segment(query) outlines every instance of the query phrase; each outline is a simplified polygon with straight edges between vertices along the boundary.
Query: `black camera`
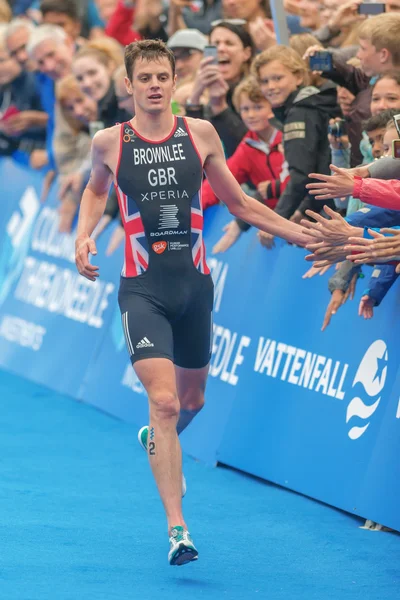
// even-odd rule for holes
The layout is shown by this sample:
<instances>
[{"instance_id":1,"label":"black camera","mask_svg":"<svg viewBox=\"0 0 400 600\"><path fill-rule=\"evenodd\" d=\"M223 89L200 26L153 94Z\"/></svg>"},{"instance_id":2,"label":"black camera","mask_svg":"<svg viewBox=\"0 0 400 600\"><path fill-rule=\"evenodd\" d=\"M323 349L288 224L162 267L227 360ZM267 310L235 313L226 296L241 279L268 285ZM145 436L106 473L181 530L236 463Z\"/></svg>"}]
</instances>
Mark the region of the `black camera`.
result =
<instances>
[{"instance_id":1,"label":"black camera","mask_svg":"<svg viewBox=\"0 0 400 600\"><path fill-rule=\"evenodd\" d=\"M337 119L333 124L328 126L328 133L333 136L337 138L339 138L345 135L346 135L346 124L344 119Z\"/></svg>"}]
</instances>

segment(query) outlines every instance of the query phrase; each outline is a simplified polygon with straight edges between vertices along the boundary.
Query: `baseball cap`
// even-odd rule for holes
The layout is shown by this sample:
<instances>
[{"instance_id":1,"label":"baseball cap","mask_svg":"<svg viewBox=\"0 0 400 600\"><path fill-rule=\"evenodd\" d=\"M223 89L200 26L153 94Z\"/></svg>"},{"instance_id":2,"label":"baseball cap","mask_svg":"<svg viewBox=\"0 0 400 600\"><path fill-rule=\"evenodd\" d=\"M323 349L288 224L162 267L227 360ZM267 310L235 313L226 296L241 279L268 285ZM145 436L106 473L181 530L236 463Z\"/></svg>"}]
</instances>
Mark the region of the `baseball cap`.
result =
<instances>
[{"instance_id":1,"label":"baseball cap","mask_svg":"<svg viewBox=\"0 0 400 600\"><path fill-rule=\"evenodd\" d=\"M208 43L208 38L204 35L197 29L183 29L176 32L170 37L167 43L168 48L173 49L178 48L182 48L195 49L203 52L204 48Z\"/></svg>"}]
</instances>

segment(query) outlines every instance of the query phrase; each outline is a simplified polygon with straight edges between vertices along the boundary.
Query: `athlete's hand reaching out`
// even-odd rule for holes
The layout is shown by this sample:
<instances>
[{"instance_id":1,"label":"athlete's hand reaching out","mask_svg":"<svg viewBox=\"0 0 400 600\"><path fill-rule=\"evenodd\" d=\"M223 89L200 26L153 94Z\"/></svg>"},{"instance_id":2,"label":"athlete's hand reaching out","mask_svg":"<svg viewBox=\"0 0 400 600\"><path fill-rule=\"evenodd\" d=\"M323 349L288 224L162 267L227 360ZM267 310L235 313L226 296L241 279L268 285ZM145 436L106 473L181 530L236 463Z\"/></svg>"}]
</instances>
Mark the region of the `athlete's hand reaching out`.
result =
<instances>
[{"instance_id":1,"label":"athlete's hand reaching out","mask_svg":"<svg viewBox=\"0 0 400 600\"><path fill-rule=\"evenodd\" d=\"M89 254L96 255L97 253L96 245L93 239L86 235L77 237L75 244L75 260L77 268L80 274L91 281L95 281L99 275L98 271L99 267L92 265L89 260Z\"/></svg>"}]
</instances>

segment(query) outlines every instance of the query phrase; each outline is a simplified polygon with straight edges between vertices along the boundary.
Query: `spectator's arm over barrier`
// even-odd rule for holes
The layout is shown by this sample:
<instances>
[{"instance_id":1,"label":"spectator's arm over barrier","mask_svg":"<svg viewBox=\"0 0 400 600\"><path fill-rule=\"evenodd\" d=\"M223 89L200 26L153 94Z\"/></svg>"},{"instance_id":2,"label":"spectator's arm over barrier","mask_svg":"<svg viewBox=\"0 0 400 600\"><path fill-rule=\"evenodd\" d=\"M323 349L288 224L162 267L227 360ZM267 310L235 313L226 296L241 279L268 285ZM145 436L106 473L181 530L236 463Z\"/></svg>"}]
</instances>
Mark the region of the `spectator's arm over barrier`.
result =
<instances>
[{"instance_id":1,"label":"spectator's arm over barrier","mask_svg":"<svg viewBox=\"0 0 400 600\"><path fill-rule=\"evenodd\" d=\"M347 89L355 95L368 88L370 84L370 77L365 74L361 69L348 64L345 57L338 52L332 52L333 69L330 71L324 71L323 75L335 83Z\"/></svg>"},{"instance_id":2,"label":"spectator's arm over barrier","mask_svg":"<svg viewBox=\"0 0 400 600\"><path fill-rule=\"evenodd\" d=\"M366 203L384 208L396 210L400 210L400 180L388 180L384 181L379 179L367 179L355 178L353 192L353 196L361 200Z\"/></svg>"},{"instance_id":3,"label":"spectator's arm over barrier","mask_svg":"<svg viewBox=\"0 0 400 600\"><path fill-rule=\"evenodd\" d=\"M365 291L363 295L367 295L373 302L374 306L378 306L382 301L396 280L398 276L394 265L376 265L371 276L368 287Z\"/></svg>"},{"instance_id":4,"label":"spectator's arm over barrier","mask_svg":"<svg viewBox=\"0 0 400 600\"><path fill-rule=\"evenodd\" d=\"M117 40L121 45L126 46L133 42L141 39L141 34L132 28L132 24L135 12L134 3L128 2L125 3L123 0L119 0L117 7L106 26L105 32L108 36Z\"/></svg>"}]
</instances>

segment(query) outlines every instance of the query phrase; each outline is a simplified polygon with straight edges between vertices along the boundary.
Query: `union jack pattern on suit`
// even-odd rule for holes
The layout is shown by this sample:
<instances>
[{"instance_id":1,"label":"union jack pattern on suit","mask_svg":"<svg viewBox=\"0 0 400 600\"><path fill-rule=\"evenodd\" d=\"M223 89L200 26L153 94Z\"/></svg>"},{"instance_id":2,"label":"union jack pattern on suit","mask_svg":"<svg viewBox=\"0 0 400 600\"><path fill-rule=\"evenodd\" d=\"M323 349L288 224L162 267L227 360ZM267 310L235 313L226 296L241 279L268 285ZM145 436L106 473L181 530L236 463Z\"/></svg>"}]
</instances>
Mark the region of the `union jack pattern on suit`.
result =
<instances>
[{"instance_id":1,"label":"union jack pattern on suit","mask_svg":"<svg viewBox=\"0 0 400 600\"><path fill-rule=\"evenodd\" d=\"M205 247L203 240L203 213L201 203L200 191L193 196L191 203L191 229L192 251L193 262L196 268L203 274L209 274L209 270L206 261Z\"/></svg>"},{"instance_id":2,"label":"union jack pattern on suit","mask_svg":"<svg viewBox=\"0 0 400 600\"><path fill-rule=\"evenodd\" d=\"M135 201L122 192L118 186L117 191L117 195L126 236L125 251L125 258L122 271L122 275L126 277L134 277L143 273L147 270L149 261L148 244L141 216Z\"/></svg>"}]
</instances>

